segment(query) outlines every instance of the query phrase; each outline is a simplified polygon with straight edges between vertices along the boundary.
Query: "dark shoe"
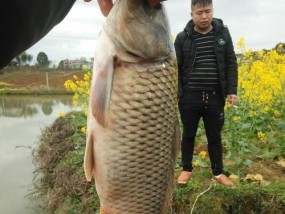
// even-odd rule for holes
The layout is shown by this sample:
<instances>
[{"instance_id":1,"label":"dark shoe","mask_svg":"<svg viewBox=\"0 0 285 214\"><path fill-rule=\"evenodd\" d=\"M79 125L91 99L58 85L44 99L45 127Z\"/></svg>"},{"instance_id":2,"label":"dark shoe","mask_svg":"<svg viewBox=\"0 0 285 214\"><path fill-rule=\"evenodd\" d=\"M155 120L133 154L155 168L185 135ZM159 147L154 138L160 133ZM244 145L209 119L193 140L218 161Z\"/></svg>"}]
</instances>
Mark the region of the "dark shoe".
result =
<instances>
[{"instance_id":1,"label":"dark shoe","mask_svg":"<svg viewBox=\"0 0 285 214\"><path fill-rule=\"evenodd\" d=\"M213 175L212 178L212 180L217 182L223 185L233 188L235 188L235 185L226 175L222 174L217 178L217 177Z\"/></svg>"},{"instance_id":2,"label":"dark shoe","mask_svg":"<svg viewBox=\"0 0 285 214\"><path fill-rule=\"evenodd\" d=\"M187 171L182 171L177 180L178 184L186 184L191 177L192 177L192 173Z\"/></svg>"}]
</instances>

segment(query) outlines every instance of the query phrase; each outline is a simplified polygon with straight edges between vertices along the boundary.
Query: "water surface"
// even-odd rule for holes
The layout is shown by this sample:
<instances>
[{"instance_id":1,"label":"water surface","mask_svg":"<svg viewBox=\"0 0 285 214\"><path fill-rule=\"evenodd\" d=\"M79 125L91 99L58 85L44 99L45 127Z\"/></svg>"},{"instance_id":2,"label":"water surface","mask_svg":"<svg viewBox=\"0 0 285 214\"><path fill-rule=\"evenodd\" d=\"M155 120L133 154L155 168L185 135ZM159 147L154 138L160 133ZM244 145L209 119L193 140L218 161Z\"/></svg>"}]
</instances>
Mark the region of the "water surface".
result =
<instances>
[{"instance_id":1,"label":"water surface","mask_svg":"<svg viewBox=\"0 0 285 214\"><path fill-rule=\"evenodd\" d=\"M31 154L32 150L38 142L42 131L47 125L52 124L55 119L59 117L59 113L66 113L73 110L79 110L72 107L72 96L5 96L0 98L0 214L29 214L33 212L29 209L31 203L25 196L30 192L32 185L33 173L34 167Z\"/></svg>"}]
</instances>

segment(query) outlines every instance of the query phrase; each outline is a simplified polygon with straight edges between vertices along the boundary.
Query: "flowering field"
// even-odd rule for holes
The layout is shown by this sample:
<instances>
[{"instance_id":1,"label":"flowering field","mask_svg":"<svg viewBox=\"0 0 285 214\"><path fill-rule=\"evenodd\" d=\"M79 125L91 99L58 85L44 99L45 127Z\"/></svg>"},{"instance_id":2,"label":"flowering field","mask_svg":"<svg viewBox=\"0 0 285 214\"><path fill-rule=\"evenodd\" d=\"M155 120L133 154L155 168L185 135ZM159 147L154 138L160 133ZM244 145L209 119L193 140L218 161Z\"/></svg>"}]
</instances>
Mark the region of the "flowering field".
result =
<instances>
[{"instance_id":1,"label":"flowering field","mask_svg":"<svg viewBox=\"0 0 285 214\"><path fill-rule=\"evenodd\" d=\"M251 50L245 51L244 41L242 38L238 44L239 50L242 54L242 57L238 59L239 69L239 84L238 93L239 99L237 107L232 107L226 106L226 120L224 130L224 141L228 150L227 157L236 163L239 169L246 165L250 165L252 161L259 159L268 160L276 160L283 161L285 157L285 55L281 53L284 47L280 46L276 50L252 52Z\"/></svg>"}]
</instances>

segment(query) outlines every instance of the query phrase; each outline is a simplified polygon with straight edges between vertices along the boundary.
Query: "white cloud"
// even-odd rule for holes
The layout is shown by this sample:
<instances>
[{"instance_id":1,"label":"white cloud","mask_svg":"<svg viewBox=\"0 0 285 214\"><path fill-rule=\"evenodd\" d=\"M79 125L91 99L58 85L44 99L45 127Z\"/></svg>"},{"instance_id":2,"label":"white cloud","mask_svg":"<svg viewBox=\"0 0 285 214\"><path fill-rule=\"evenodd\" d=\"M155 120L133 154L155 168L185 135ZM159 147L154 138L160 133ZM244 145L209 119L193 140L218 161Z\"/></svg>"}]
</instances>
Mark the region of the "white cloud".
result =
<instances>
[{"instance_id":1,"label":"white cloud","mask_svg":"<svg viewBox=\"0 0 285 214\"><path fill-rule=\"evenodd\" d=\"M222 19L229 28L235 45L242 36L245 40L248 48L256 50L266 48L273 48L279 42L285 42L285 36L284 23L282 15L285 8L285 0L241 0L237 1L223 0L214 0L214 16ZM35 59L39 51L44 51L48 55L49 59L57 63L62 59L67 58L93 57L94 50L98 34L105 19L100 12L96 1L94 0L89 3L85 3L81 0L78 0L70 12L62 22L51 31L48 35L27 51L28 53L33 54ZM170 23L172 34L175 35L184 29L186 24L190 19L190 4L191 0L169 0L164 2Z\"/></svg>"}]
</instances>

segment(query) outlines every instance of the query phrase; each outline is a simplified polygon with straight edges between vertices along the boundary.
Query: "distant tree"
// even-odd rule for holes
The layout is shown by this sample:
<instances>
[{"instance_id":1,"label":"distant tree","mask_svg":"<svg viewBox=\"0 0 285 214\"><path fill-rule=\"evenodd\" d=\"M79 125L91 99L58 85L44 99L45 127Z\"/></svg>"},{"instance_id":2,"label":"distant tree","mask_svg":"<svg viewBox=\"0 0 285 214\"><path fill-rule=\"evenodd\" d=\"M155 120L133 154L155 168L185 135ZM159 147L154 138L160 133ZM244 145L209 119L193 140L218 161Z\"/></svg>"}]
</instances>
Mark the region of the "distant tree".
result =
<instances>
[{"instance_id":1,"label":"distant tree","mask_svg":"<svg viewBox=\"0 0 285 214\"><path fill-rule=\"evenodd\" d=\"M51 63L48 59L48 57L46 53L42 52L39 52L41 53L38 53L37 58L38 65L42 67L43 68L47 68L50 64ZM49 91L49 82L48 71L49 70L45 69L46 77L46 82L47 88Z\"/></svg>"},{"instance_id":2,"label":"distant tree","mask_svg":"<svg viewBox=\"0 0 285 214\"><path fill-rule=\"evenodd\" d=\"M32 55L27 53L26 56L26 61L28 65L30 65L33 59L33 56Z\"/></svg>"},{"instance_id":3,"label":"distant tree","mask_svg":"<svg viewBox=\"0 0 285 214\"><path fill-rule=\"evenodd\" d=\"M64 60L61 60L58 65L57 69L64 69Z\"/></svg>"},{"instance_id":4,"label":"distant tree","mask_svg":"<svg viewBox=\"0 0 285 214\"><path fill-rule=\"evenodd\" d=\"M20 55L16 57L15 58L16 63L17 61L18 66L21 66L21 59Z\"/></svg>"},{"instance_id":5,"label":"distant tree","mask_svg":"<svg viewBox=\"0 0 285 214\"><path fill-rule=\"evenodd\" d=\"M276 45L274 49L278 51L280 54L284 54L285 52L285 43L281 43L281 42L277 44Z\"/></svg>"},{"instance_id":6,"label":"distant tree","mask_svg":"<svg viewBox=\"0 0 285 214\"><path fill-rule=\"evenodd\" d=\"M8 66L12 66L15 67L19 66L19 64L17 60L16 59L15 57L11 62L10 60L10 64L9 62Z\"/></svg>"},{"instance_id":7,"label":"distant tree","mask_svg":"<svg viewBox=\"0 0 285 214\"><path fill-rule=\"evenodd\" d=\"M25 52L23 52L23 53L19 55L19 56L21 63L20 62L21 65L26 64L28 56L27 58L27 55L29 55Z\"/></svg>"},{"instance_id":8,"label":"distant tree","mask_svg":"<svg viewBox=\"0 0 285 214\"><path fill-rule=\"evenodd\" d=\"M42 66L43 67L48 67L50 63L50 60L49 62L48 57L46 53L42 52L40 52L39 54L38 52L37 59L38 65Z\"/></svg>"},{"instance_id":9,"label":"distant tree","mask_svg":"<svg viewBox=\"0 0 285 214\"><path fill-rule=\"evenodd\" d=\"M16 57L11 61L10 65L14 65L15 63L15 61L18 66L26 65L28 64L29 66L32 60L33 60L33 56L25 52L22 53Z\"/></svg>"}]
</instances>

